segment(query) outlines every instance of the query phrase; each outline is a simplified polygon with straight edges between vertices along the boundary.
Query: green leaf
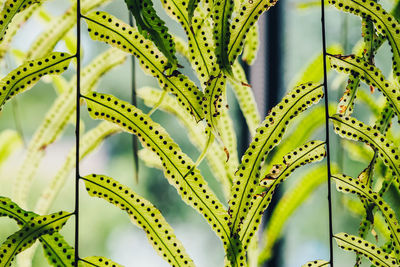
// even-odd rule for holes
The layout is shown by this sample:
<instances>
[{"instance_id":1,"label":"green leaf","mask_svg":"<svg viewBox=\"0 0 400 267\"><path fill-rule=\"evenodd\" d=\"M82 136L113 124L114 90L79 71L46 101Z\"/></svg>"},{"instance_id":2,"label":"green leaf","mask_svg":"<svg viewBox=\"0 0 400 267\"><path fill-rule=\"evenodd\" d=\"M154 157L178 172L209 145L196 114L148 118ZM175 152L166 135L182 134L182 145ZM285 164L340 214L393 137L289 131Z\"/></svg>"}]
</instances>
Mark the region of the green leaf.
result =
<instances>
[{"instance_id":1,"label":"green leaf","mask_svg":"<svg viewBox=\"0 0 400 267\"><path fill-rule=\"evenodd\" d=\"M0 81L0 110L8 100L9 100L15 95L29 89L43 76L47 74L59 74L65 71L68 67L71 60L74 56L65 53L55 52L43 58L26 62L11 72L5 77Z\"/></svg>"},{"instance_id":2,"label":"green leaf","mask_svg":"<svg viewBox=\"0 0 400 267\"><path fill-rule=\"evenodd\" d=\"M255 23L250 29L248 34L245 40L242 57L242 60L248 64L248 65L252 65L254 62L256 58L259 47L259 30L258 23ZM238 81L244 81L239 78L237 76Z\"/></svg>"},{"instance_id":3,"label":"green leaf","mask_svg":"<svg viewBox=\"0 0 400 267\"><path fill-rule=\"evenodd\" d=\"M24 168L21 168L15 180L13 195L15 200L23 206L26 205L27 198L27 194L25 190L29 189L32 180L38 166L45 153L45 149L62 135L69 121L74 118L76 103L76 75L69 83L69 87L56 99L51 107L47 112L43 121L36 131L29 144L23 163ZM117 65L122 64L126 58L126 54L118 49L112 48L99 55L88 65L81 71L81 82L82 94L91 92L101 76Z\"/></svg>"},{"instance_id":4,"label":"green leaf","mask_svg":"<svg viewBox=\"0 0 400 267\"><path fill-rule=\"evenodd\" d=\"M396 19L390 14L385 11L380 4L378 4L372 0L359 1L355 0L329 0L328 2L333 5L337 8L343 11L352 13L359 16L363 18L370 19L373 21L376 30L387 38L392 49L393 55L393 72L395 77L399 78L400 74L400 25Z\"/></svg>"},{"instance_id":5,"label":"green leaf","mask_svg":"<svg viewBox=\"0 0 400 267\"><path fill-rule=\"evenodd\" d=\"M50 264L57 264L57 266L69 267L73 265L74 259L74 250L64 239L58 232L54 232L46 235L42 235L39 239L43 246L44 252L47 259ZM21 227L30 221L39 216L39 215L32 212L26 211L20 208L17 204L13 202L8 198L4 197L0 197L0 216L7 216L16 221Z\"/></svg>"},{"instance_id":6,"label":"green leaf","mask_svg":"<svg viewBox=\"0 0 400 267\"><path fill-rule=\"evenodd\" d=\"M214 4L212 11L212 16L214 24L213 30L213 34L215 49L215 54L217 58L217 63L222 71L229 76L233 76L231 64L229 60L229 55L228 48L230 40L230 20L233 12L234 6L234 0L215 0L213 4Z\"/></svg>"},{"instance_id":7,"label":"green leaf","mask_svg":"<svg viewBox=\"0 0 400 267\"><path fill-rule=\"evenodd\" d=\"M39 0L34 1L24 0L7 0L4 4L3 8L0 14L0 43L3 39L9 24L12 20L16 14L24 10L33 4L42 2Z\"/></svg>"},{"instance_id":8,"label":"green leaf","mask_svg":"<svg viewBox=\"0 0 400 267\"><path fill-rule=\"evenodd\" d=\"M396 90L394 86L390 82L386 80L381 71L376 67L366 62L362 59L354 56L347 57L337 56L330 56L331 62L331 67L338 70L352 75L358 77L367 84L378 89L378 90L382 92L387 99L392 105L398 117L400 118L400 93L399 89Z\"/></svg>"},{"instance_id":9,"label":"green leaf","mask_svg":"<svg viewBox=\"0 0 400 267\"><path fill-rule=\"evenodd\" d=\"M357 180L345 175L340 174L336 174L331 176L335 181L337 185L338 190L346 193L351 192L349 193L357 194L374 204L379 208L387 223L389 229L391 233L391 238L396 248L396 254L398 255L400 252L400 227L394 211L390 207L383 199L379 194L374 192L369 188Z\"/></svg>"},{"instance_id":10,"label":"green leaf","mask_svg":"<svg viewBox=\"0 0 400 267\"><path fill-rule=\"evenodd\" d=\"M243 1L240 10L232 20L231 31L231 35L230 42L228 48L228 53L230 62L232 65L238 56L242 51L243 47L246 37L250 30L252 26L256 23L258 19L261 14L268 10L278 2L275 0L269 0L265 1L261 0L253 0L249 1Z\"/></svg>"},{"instance_id":11,"label":"green leaf","mask_svg":"<svg viewBox=\"0 0 400 267\"><path fill-rule=\"evenodd\" d=\"M188 7L188 19L190 24L192 23L192 19L194 15L194 12L198 5L200 1L201 0L189 0Z\"/></svg>"},{"instance_id":12,"label":"green leaf","mask_svg":"<svg viewBox=\"0 0 400 267\"><path fill-rule=\"evenodd\" d=\"M313 260L315 261L311 261L301 266L304 267L316 267L329 266L329 262L324 260Z\"/></svg>"},{"instance_id":13,"label":"green leaf","mask_svg":"<svg viewBox=\"0 0 400 267\"><path fill-rule=\"evenodd\" d=\"M158 16L151 0L125 0L126 5L134 17L139 31L146 39L152 40L159 50L167 57L169 65L175 70L177 63L177 59L175 55L175 47L174 42L170 33L169 33L164 21Z\"/></svg>"},{"instance_id":14,"label":"green leaf","mask_svg":"<svg viewBox=\"0 0 400 267\"><path fill-rule=\"evenodd\" d=\"M242 158L241 164L236 172L231 195L229 211L231 217L230 222L230 226L232 234L237 233L240 228L241 221L245 218L250 204L251 195L258 184L259 174L259 168L265 157L273 148L279 144L286 129L287 125L293 118L313 104L318 102L323 97L322 85L309 83L296 87L286 95L278 105L273 108L257 130L252 142Z\"/></svg>"},{"instance_id":15,"label":"green leaf","mask_svg":"<svg viewBox=\"0 0 400 267\"><path fill-rule=\"evenodd\" d=\"M268 190L260 194L255 194L254 192L250 192L252 199L251 205L243 223L243 226L240 230L239 235L246 251L248 245L255 234L261 222L262 216L271 201L272 196L279 184L285 180L295 169L303 165L322 160L325 156L325 142L319 141L311 141L297 148L285 156L283 160L284 165L274 165L274 167L264 180L259 184L264 185L268 185Z\"/></svg>"},{"instance_id":16,"label":"green leaf","mask_svg":"<svg viewBox=\"0 0 400 267\"><path fill-rule=\"evenodd\" d=\"M378 150L378 154L386 165L390 168L393 176L400 177L400 161L399 156L400 154L398 148L389 140L377 130L372 128L373 127L368 126L354 118L350 117L346 117L340 114L336 114L330 118L333 121L335 132L341 136L348 139L352 140L361 141L369 145L374 149Z\"/></svg>"},{"instance_id":17,"label":"green leaf","mask_svg":"<svg viewBox=\"0 0 400 267\"><path fill-rule=\"evenodd\" d=\"M366 256L371 262L377 266L383 266L394 267L399 266L394 258L393 258L378 247L376 245L369 242L356 236L351 235L344 233L340 233L335 235L333 235L339 247L345 250L354 251L362 254Z\"/></svg>"},{"instance_id":18,"label":"green leaf","mask_svg":"<svg viewBox=\"0 0 400 267\"><path fill-rule=\"evenodd\" d=\"M189 113L193 115L197 122L203 118L203 113L201 109L202 92L198 90L194 83L185 76L179 73L175 73L171 76L163 74L167 67L167 60L161 52L154 46L152 42L144 38L137 30L105 12L98 11L89 14L85 17L90 35L92 39L105 42L126 52L133 54L138 58L139 62L144 70L151 75L157 78L162 87L176 96L181 104Z\"/></svg>"},{"instance_id":19,"label":"green leaf","mask_svg":"<svg viewBox=\"0 0 400 267\"><path fill-rule=\"evenodd\" d=\"M231 84L237 100L244 117L245 117L251 136L254 136L257 127L260 123L261 119L257 108L257 104L251 87L235 82L230 79ZM232 67L235 78L245 83L247 83L246 75L242 67L237 60Z\"/></svg>"},{"instance_id":20,"label":"green leaf","mask_svg":"<svg viewBox=\"0 0 400 267\"><path fill-rule=\"evenodd\" d=\"M209 187L192 160L185 154L181 150L164 129L158 124L152 121L150 117L134 106L113 96L97 93L92 93L91 95L81 96L86 100L91 117L97 119L104 119L120 125L125 130L138 136L144 147L150 147L160 158L164 168L164 174L170 184L174 186L184 201L203 215L223 242L228 255L233 255L238 257L238 262L244 262L243 251L238 252L237 245L232 242L228 225L228 215L225 209Z\"/></svg>"},{"instance_id":21,"label":"green leaf","mask_svg":"<svg viewBox=\"0 0 400 267\"><path fill-rule=\"evenodd\" d=\"M260 247L259 263L260 265L271 257L273 247L278 239L280 238L282 230L288 220L290 220L291 216L310 196L322 183L326 182L327 174L325 165L319 165L310 169L305 173L301 175L303 177L298 181L286 192L285 192L274 209L271 216L267 227L263 231L262 237L264 241L264 245Z\"/></svg>"},{"instance_id":22,"label":"green leaf","mask_svg":"<svg viewBox=\"0 0 400 267\"><path fill-rule=\"evenodd\" d=\"M176 237L171 227L166 221L157 208L148 201L126 186L121 184L112 178L102 175L93 174L81 178L85 181L86 189L90 196L102 198L114 205L127 212L133 223L145 231L149 242L161 257L172 265L183 266L194 266L193 262L186 252L182 244Z\"/></svg>"},{"instance_id":23,"label":"green leaf","mask_svg":"<svg viewBox=\"0 0 400 267\"><path fill-rule=\"evenodd\" d=\"M61 228L67 221L72 214L73 213L61 212L63 211L43 216L38 216L32 219L25 224L22 229L7 238L7 240L1 245L0 250L0 262L1 266L10 266L15 256L32 245L36 239L44 235L60 230Z\"/></svg>"},{"instance_id":24,"label":"green leaf","mask_svg":"<svg viewBox=\"0 0 400 267\"><path fill-rule=\"evenodd\" d=\"M82 259L79 260L80 267L90 267L94 266L101 267L105 266L114 267L124 267L104 257L96 256L89 256L91 257L86 257Z\"/></svg>"}]
</instances>

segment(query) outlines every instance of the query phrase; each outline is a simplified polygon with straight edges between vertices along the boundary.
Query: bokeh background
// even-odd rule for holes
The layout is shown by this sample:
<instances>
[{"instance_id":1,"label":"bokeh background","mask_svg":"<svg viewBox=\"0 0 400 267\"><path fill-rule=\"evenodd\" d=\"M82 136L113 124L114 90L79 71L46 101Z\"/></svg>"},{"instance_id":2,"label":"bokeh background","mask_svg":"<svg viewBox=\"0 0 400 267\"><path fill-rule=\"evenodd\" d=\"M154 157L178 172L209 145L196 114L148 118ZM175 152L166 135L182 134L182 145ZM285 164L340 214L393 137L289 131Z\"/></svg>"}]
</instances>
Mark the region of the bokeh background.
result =
<instances>
[{"instance_id":1,"label":"bokeh background","mask_svg":"<svg viewBox=\"0 0 400 267\"><path fill-rule=\"evenodd\" d=\"M280 0L274 9L280 8L277 21L271 20L269 12L260 19L260 49L256 63L249 70L260 113L264 117L271 105L283 96L288 88L309 62L321 53L320 5L316 2L297 0ZM223 266L224 254L221 243L201 216L181 201L174 188L170 186L160 170L147 168L143 162L139 161L139 183L134 182L134 166L131 148L132 136L126 133L121 133L108 138L101 147L81 162L81 174L100 173L110 176L129 186L152 202L160 209L198 266ZM102 200L88 196L82 182L81 189L80 255L85 256L102 255L126 266L169 266L153 251L142 230L133 225L125 213ZM284 229L283 237L276 252L277 258L267 266L299 266L312 259L328 259L329 253L327 198L326 184L318 188L290 219ZM27 144L57 95L51 84L44 79L32 89L20 95L0 113L0 129L22 129L23 141ZM62 165L68 152L74 147L74 128L70 124L64 135L53 144L46 148L46 155L39 168L29 197L32 208L42 190ZM327 24L328 44L340 43L347 54L351 49L361 37L361 19L352 15L344 14L327 6ZM129 101L131 93L131 72L130 59L123 64L115 68L103 77L97 87L98 91L112 94ZM172 116L157 110L153 119L162 124L174 139L189 156L196 160L199 153L191 144L183 127ZM360 217L355 216L343 207L341 194L336 193L333 185L334 223L334 232L357 233ZM14 153L10 159L0 167L0 195L11 197L11 191L15 177L21 165L25 152L23 148ZM12 45L13 49L25 51L46 26L40 18L34 17L22 26ZM339 161L346 174L355 176L367 165L354 159L342 149L336 136L332 133L333 159ZM234 121L241 154L248 139L246 127L232 91L228 89L229 112ZM51 209L52 213L59 210L74 211L74 177L72 173ZM87 65L99 53L106 50L108 46L90 39L86 30L86 24L82 22L83 65ZM329 74L330 101L337 102L343 93L345 78L334 73ZM123 0L115 0L100 9L128 22L128 13ZM62 15L71 4L67 0L48 0L42 7L55 16ZM387 75L390 71L390 50L386 43L378 54L376 63ZM353 266L355 255L335 249L335 266ZM0 242L19 228L7 218L0 218ZM149 86L159 87L156 80L146 75L136 66L136 87ZM167 16L156 1L155 5L160 15L167 23L172 32L185 39L184 33L178 24ZM203 175L217 194L222 198L221 189L204 161L200 166ZM0 66L3 77L19 63L10 52ZM367 123L373 121L366 107L361 105L356 110L356 116ZM34 258L33 266L48 266L42 251L39 247ZM299 169L281 188L281 193L291 187L304 171ZM73 244L73 220L71 219L61 233ZM86 109L82 107L82 118L85 122L85 128L90 129L99 122L89 119ZM195 79L188 65L182 57L178 57L181 64L185 66L184 73ZM273 29L277 29L279 37L275 42L278 48L271 46L274 40L268 39ZM74 75L75 69L73 65L64 75L68 80ZM65 51L65 44L61 41L54 50ZM275 77L268 76L268 69L277 69ZM394 4L389 0L381 3L388 9ZM139 100L137 105L145 111L150 110ZM323 128L315 134L315 138L323 138ZM271 84L273 78L279 82L275 89ZM270 56L274 54L280 62L276 63ZM362 90L370 90L365 85ZM295 126L301 129L301 123Z\"/></svg>"}]
</instances>

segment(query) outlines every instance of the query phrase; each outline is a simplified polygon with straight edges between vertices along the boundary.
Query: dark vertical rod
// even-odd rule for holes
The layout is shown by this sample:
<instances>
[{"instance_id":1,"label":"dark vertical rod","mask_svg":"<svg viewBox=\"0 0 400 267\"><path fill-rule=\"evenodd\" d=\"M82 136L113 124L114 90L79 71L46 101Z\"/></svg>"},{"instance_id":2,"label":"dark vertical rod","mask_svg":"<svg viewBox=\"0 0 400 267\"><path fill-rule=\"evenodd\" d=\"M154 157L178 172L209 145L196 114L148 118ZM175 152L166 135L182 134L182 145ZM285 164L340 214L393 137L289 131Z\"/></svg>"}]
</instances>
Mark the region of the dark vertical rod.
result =
<instances>
[{"instance_id":1,"label":"dark vertical rod","mask_svg":"<svg viewBox=\"0 0 400 267\"><path fill-rule=\"evenodd\" d=\"M323 53L324 83L323 81L325 98L324 97L325 109L325 130L327 149L327 180L328 194L329 226L329 231L330 253L330 260L329 258L330 266L332 267L334 266L333 257L333 240L332 209L331 186L331 175L330 152L329 129L329 124L328 93L327 79L326 58L327 54L326 49L326 42L325 19L325 15L324 0L321 0L321 9L322 47Z\"/></svg>"},{"instance_id":2,"label":"dark vertical rod","mask_svg":"<svg viewBox=\"0 0 400 267\"><path fill-rule=\"evenodd\" d=\"M134 174L134 178L136 183L140 182L139 181L139 169L138 148L138 140L136 136L132 134L132 147L133 153L134 169L135 167ZM137 106L136 84L135 67L135 57L131 55L131 103L135 106ZM129 14L129 22L130 26L134 26L133 16L132 15L130 11Z\"/></svg>"},{"instance_id":3,"label":"dark vertical rod","mask_svg":"<svg viewBox=\"0 0 400 267\"><path fill-rule=\"evenodd\" d=\"M76 95L76 123L75 130L76 138L75 142L76 146L76 153L75 178L75 212L74 210L75 218L75 255L74 266L77 267L79 259L79 186L80 174L79 170L80 140L80 98L81 94L80 91L81 69L81 57L80 53L81 37L81 27L80 23L81 17L81 5L80 0L77 0L77 12L76 16L77 22L77 40L76 55L75 55L77 62L77 73L76 88L77 86Z\"/></svg>"},{"instance_id":4,"label":"dark vertical rod","mask_svg":"<svg viewBox=\"0 0 400 267\"><path fill-rule=\"evenodd\" d=\"M285 1L278 1L277 5L269 10L266 15L267 26L266 29L266 35L267 47L265 60L266 70L266 82L265 86L266 90L265 99L265 115L276 105L278 104L282 94L284 85L283 74L284 51L283 50L284 38L283 34L284 30L283 12ZM263 266L276 267L283 266L283 259L282 255L283 251L283 241L281 239L275 243L272 256ZM269 206L265 213L264 228L269 223L272 213L282 196L282 189L278 189L275 193Z\"/></svg>"}]
</instances>

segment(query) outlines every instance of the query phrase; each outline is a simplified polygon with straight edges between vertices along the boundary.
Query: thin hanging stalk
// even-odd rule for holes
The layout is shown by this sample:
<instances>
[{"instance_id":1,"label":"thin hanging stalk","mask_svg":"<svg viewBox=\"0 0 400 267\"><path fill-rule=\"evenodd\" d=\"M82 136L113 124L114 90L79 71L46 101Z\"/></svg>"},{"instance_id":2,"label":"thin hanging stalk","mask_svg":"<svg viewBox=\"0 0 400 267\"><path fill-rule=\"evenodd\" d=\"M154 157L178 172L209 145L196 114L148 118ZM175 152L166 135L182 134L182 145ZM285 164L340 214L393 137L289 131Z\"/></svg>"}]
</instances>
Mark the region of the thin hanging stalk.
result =
<instances>
[{"instance_id":1,"label":"thin hanging stalk","mask_svg":"<svg viewBox=\"0 0 400 267\"><path fill-rule=\"evenodd\" d=\"M329 223L329 232L330 260L329 258L330 266L332 267L334 266L333 259L333 236L332 213L332 209L331 186L331 171L330 152L329 129L329 121L328 96L327 77L326 58L327 54L326 49L326 42L325 21L325 17L324 0L321 0L321 14L322 42L323 58L324 80L323 85L324 83L324 93L325 97L324 101L325 107L325 136L326 140L327 174L328 197Z\"/></svg>"}]
</instances>

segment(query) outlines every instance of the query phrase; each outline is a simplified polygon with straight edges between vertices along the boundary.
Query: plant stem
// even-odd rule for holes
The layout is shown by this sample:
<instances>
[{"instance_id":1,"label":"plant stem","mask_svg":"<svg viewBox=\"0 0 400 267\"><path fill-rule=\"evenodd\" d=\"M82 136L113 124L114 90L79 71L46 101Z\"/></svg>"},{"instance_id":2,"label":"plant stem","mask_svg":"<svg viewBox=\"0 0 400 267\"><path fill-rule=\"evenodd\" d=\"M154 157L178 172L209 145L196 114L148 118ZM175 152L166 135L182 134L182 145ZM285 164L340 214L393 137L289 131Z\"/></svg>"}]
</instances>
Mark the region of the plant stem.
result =
<instances>
[{"instance_id":1,"label":"plant stem","mask_svg":"<svg viewBox=\"0 0 400 267\"><path fill-rule=\"evenodd\" d=\"M75 251L74 266L77 267L79 259L79 183L80 177L79 166L80 130L80 98L81 94L80 92L80 88L81 70L80 72L81 62L80 48L81 42L81 29L80 25L81 15L81 5L80 0L77 0L77 18L76 16L77 24L77 39L76 52L77 66L77 70L76 88L77 86L76 95L76 121L75 130L76 138L75 143L76 147L76 151L75 180L75 212L74 210L75 218Z\"/></svg>"},{"instance_id":2,"label":"plant stem","mask_svg":"<svg viewBox=\"0 0 400 267\"><path fill-rule=\"evenodd\" d=\"M329 258L330 266L332 267L334 266L333 259L333 241L332 208L331 185L331 166L329 132L329 104L327 80L326 57L327 54L326 49L326 42L325 19L325 15L324 0L321 0L321 17L322 39L323 60L324 78L324 91L325 99L324 97L325 107L325 134L327 149L326 148L327 158L327 177L328 194L329 226L329 234L330 260Z\"/></svg>"}]
</instances>

